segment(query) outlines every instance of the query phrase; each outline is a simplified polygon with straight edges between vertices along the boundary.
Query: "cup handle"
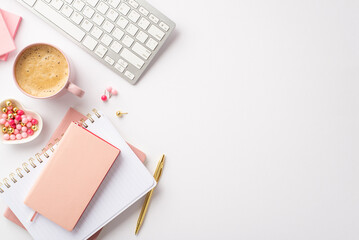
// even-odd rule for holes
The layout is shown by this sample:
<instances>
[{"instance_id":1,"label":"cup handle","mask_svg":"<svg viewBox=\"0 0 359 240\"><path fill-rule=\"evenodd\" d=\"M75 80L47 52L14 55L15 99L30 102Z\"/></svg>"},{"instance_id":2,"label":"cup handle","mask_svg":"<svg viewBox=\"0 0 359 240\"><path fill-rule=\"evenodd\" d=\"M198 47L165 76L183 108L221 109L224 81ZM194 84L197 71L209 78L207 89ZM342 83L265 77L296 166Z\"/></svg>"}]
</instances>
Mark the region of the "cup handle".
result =
<instances>
[{"instance_id":1,"label":"cup handle","mask_svg":"<svg viewBox=\"0 0 359 240\"><path fill-rule=\"evenodd\" d=\"M81 89L81 88L74 84L70 82L67 88L68 91L77 96L81 98L85 93L86 92Z\"/></svg>"}]
</instances>

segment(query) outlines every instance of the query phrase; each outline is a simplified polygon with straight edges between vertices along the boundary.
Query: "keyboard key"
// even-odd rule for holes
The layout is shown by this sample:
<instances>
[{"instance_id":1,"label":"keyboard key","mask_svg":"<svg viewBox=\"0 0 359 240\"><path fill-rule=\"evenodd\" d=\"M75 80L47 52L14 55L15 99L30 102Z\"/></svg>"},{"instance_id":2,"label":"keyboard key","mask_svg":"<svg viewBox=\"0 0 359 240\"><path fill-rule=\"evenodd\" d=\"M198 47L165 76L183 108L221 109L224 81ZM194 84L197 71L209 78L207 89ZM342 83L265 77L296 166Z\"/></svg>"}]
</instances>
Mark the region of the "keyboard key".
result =
<instances>
[{"instance_id":1,"label":"keyboard key","mask_svg":"<svg viewBox=\"0 0 359 240\"><path fill-rule=\"evenodd\" d=\"M125 68L128 66L128 63L122 59L119 59L118 62L118 64Z\"/></svg>"},{"instance_id":2,"label":"keyboard key","mask_svg":"<svg viewBox=\"0 0 359 240\"><path fill-rule=\"evenodd\" d=\"M118 19L117 24L117 25L124 29L127 25L129 21L123 17L122 16Z\"/></svg>"},{"instance_id":3,"label":"keyboard key","mask_svg":"<svg viewBox=\"0 0 359 240\"><path fill-rule=\"evenodd\" d=\"M153 25L152 24L148 30L148 34L149 33L153 36L158 40L160 41L163 37L166 34L160 30L160 29Z\"/></svg>"},{"instance_id":4,"label":"keyboard key","mask_svg":"<svg viewBox=\"0 0 359 240\"><path fill-rule=\"evenodd\" d=\"M91 36L92 35L97 39L99 39L103 32L102 30L97 27L94 27L91 32Z\"/></svg>"},{"instance_id":5,"label":"keyboard key","mask_svg":"<svg viewBox=\"0 0 359 240\"><path fill-rule=\"evenodd\" d=\"M109 46L113 39L109 35L105 34L104 35L101 40L101 42L105 44L107 46Z\"/></svg>"},{"instance_id":6,"label":"keyboard key","mask_svg":"<svg viewBox=\"0 0 359 240\"><path fill-rule=\"evenodd\" d=\"M93 14L94 16L95 11L91 8L88 6L86 6L83 11L83 14L88 18L92 18Z\"/></svg>"},{"instance_id":7,"label":"keyboard key","mask_svg":"<svg viewBox=\"0 0 359 240\"><path fill-rule=\"evenodd\" d=\"M151 38L150 38L146 44L147 47L153 51L157 46L158 44L158 42Z\"/></svg>"},{"instance_id":8,"label":"keyboard key","mask_svg":"<svg viewBox=\"0 0 359 240\"><path fill-rule=\"evenodd\" d=\"M93 18L93 21L98 25L100 26L103 22L104 21L104 17L103 17L99 14L97 12Z\"/></svg>"},{"instance_id":9,"label":"keyboard key","mask_svg":"<svg viewBox=\"0 0 359 240\"><path fill-rule=\"evenodd\" d=\"M122 36L123 38L124 32L123 31L117 28L116 27L112 34L116 39L121 40Z\"/></svg>"},{"instance_id":10,"label":"keyboard key","mask_svg":"<svg viewBox=\"0 0 359 240\"><path fill-rule=\"evenodd\" d=\"M73 2L73 6L76 10L81 11L82 11L82 10L85 5L85 4L83 1L79 0L75 0L74 4Z\"/></svg>"},{"instance_id":11,"label":"keyboard key","mask_svg":"<svg viewBox=\"0 0 359 240\"><path fill-rule=\"evenodd\" d=\"M97 5L97 9L100 13L105 14L109 8L108 5L103 2L100 2L98 6Z\"/></svg>"},{"instance_id":12,"label":"keyboard key","mask_svg":"<svg viewBox=\"0 0 359 240\"><path fill-rule=\"evenodd\" d=\"M128 2L132 7L137 8L139 5L136 1L132 0L128 0Z\"/></svg>"},{"instance_id":13,"label":"keyboard key","mask_svg":"<svg viewBox=\"0 0 359 240\"><path fill-rule=\"evenodd\" d=\"M102 25L103 29L109 33L113 30L114 26L113 24L106 20L103 25L103 27Z\"/></svg>"},{"instance_id":14,"label":"keyboard key","mask_svg":"<svg viewBox=\"0 0 359 240\"><path fill-rule=\"evenodd\" d=\"M122 41L123 42L125 46L130 47L134 41L132 38L127 35L126 34Z\"/></svg>"},{"instance_id":15,"label":"keyboard key","mask_svg":"<svg viewBox=\"0 0 359 240\"><path fill-rule=\"evenodd\" d=\"M169 30L169 26L163 22L162 21L159 25L164 31L168 31Z\"/></svg>"},{"instance_id":16,"label":"keyboard key","mask_svg":"<svg viewBox=\"0 0 359 240\"><path fill-rule=\"evenodd\" d=\"M83 31L68 20L59 13L53 9L45 3L41 1L39 1L35 4L34 9L50 21L62 29L68 34L78 41L81 41L85 35L85 31L84 33Z\"/></svg>"},{"instance_id":17,"label":"keyboard key","mask_svg":"<svg viewBox=\"0 0 359 240\"><path fill-rule=\"evenodd\" d=\"M107 14L106 16L112 21L114 22L117 18L119 14L115 11L112 9L110 9Z\"/></svg>"},{"instance_id":18,"label":"keyboard key","mask_svg":"<svg viewBox=\"0 0 359 240\"><path fill-rule=\"evenodd\" d=\"M97 43L97 41L91 37L90 36L86 36L84 39L84 41L82 42L84 46L85 46L92 51L96 47Z\"/></svg>"},{"instance_id":19,"label":"keyboard key","mask_svg":"<svg viewBox=\"0 0 359 240\"><path fill-rule=\"evenodd\" d=\"M129 34L133 36L137 33L138 29L137 27L132 24L130 24L127 28L126 30Z\"/></svg>"},{"instance_id":20,"label":"keyboard key","mask_svg":"<svg viewBox=\"0 0 359 240\"><path fill-rule=\"evenodd\" d=\"M87 0L86 2L92 6L93 7L95 7L99 1L100 0Z\"/></svg>"},{"instance_id":21,"label":"keyboard key","mask_svg":"<svg viewBox=\"0 0 359 240\"><path fill-rule=\"evenodd\" d=\"M138 25L143 29L146 30L150 24L150 23L147 19L143 18L141 18L139 22L138 21Z\"/></svg>"},{"instance_id":22,"label":"keyboard key","mask_svg":"<svg viewBox=\"0 0 359 240\"><path fill-rule=\"evenodd\" d=\"M120 0L109 0L108 2L113 8L117 8L120 2Z\"/></svg>"},{"instance_id":23,"label":"keyboard key","mask_svg":"<svg viewBox=\"0 0 359 240\"><path fill-rule=\"evenodd\" d=\"M129 19L134 22L137 22L140 16L140 14L133 10L132 10L128 16Z\"/></svg>"},{"instance_id":24,"label":"keyboard key","mask_svg":"<svg viewBox=\"0 0 359 240\"><path fill-rule=\"evenodd\" d=\"M126 71L124 74L125 76L132 80L134 79L134 74L130 73L132 72Z\"/></svg>"},{"instance_id":25,"label":"keyboard key","mask_svg":"<svg viewBox=\"0 0 359 240\"><path fill-rule=\"evenodd\" d=\"M139 12L143 14L145 16L147 16L149 13L149 11L141 6L139 9Z\"/></svg>"},{"instance_id":26,"label":"keyboard key","mask_svg":"<svg viewBox=\"0 0 359 240\"><path fill-rule=\"evenodd\" d=\"M69 5L70 4L74 1L72 0L65 0L65 3L66 1Z\"/></svg>"},{"instance_id":27,"label":"keyboard key","mask_svg":"<svg viewBox=\"0 0 359 240\"><path fill-rule=\"evenodd\" d=\"M119 53L120 49L121 51L122 45L116 41L114 41L111 45L110 47L114 52Z\"/></svg>"},{"instance_id":28,"label":"keyboard key","mask_svg":"<svg viewBox=\"0 0 359 240\"><path fill-rule=\"evenodd\" d=\"M151 50L150 52L147 48L144 47L140 44L136 42L132 48L133 51L143 58L147 60L151 54Z\"/></svg>"},{"instance_id":29,"label":"keyboard key","mask_svg":"<svg viewBox=\"0 0 359 240\"><path fill-rule=\"evenodd\" d=\"M64 1L58 0L53 0L51 3L51 4L55 9L60 10L60 9L64 3L62 2Z\"/></svg>"},{"instance_id":30,"label":"keyboard key","mask_svg":"<svg viewBox=\"0 0 359 240\"><path fill-rule=\"evenodd\" d=\"M61 11L66 17L70 17L73 11L74 10L70 7L66 5L66 6L63 7Z\"/></svg>"},{"instance_id":31,"label":"keyboard key","mask_svg":"<svg viewBox=\"0 0 359 240\"><path fill-rule=\"evenodd\" d=\"M140 69L144 65L144 61L138 57L130 51L128 49L124 48L121 53L120 56L122 57L137 68Z\"/></svg>"},{"instance_id":32,"label":"keyboard key","mask_svg":"<svg viewBox=\"0 0 359 240\"><path fill-rule=\"evenodd\" d=\"M114 67L115 67L115 70L116 68L119 72L123 73L122 72L126 69L120 65L117 63L116 63Z\"/></svg>"},{"instance_id":33,"label":"keyboard key","mask_svg":"<svg viewBox=\"0 0 359 240\"><path fill-rule=\"evenodd\" d=\"M84 20L81 25L81 26L85 31L89 32L93 26L93 24L87 20Z\"/></svg>"},{"instance_id":34,"label":"keyboard key","mask_svg":"<svg viewBox=\"0 0 359 240\"><path fill-rule=\"evenodd\" d=\"M81 20L82 22L83 16L76 12L73 14L72 14L71 18L76 24L80 24Z\"/></svg>"},{"instance_id":35,"label":"keyboard key","mask_svg":"<svg viewBox=\"0 0 359 240\"><path fill-rule=\"evenodd\" d=\"M98 44L100 45L96 48L95 53L97 55L101 58L103 58L103 57L106 53L107 52L107 48L101 44Z\"/></svg>"},{"instance_id":36,"label":"keyboard key","mask_svg":"<svg viewBox=\"0 0 359 240\"><path fill-rule=\"evenodd\" d=\"M119 7L120 14L121 12L123 15L127 15L127 14L131 8L126 4L125 3L121 3Z\"/></svg>"},{"instance_id":37,"label":"keyboard key","mask_svg":"<svg viewBox=\"0 0 359 240\"><path fill-rule=\"evenodd\" d=\"M149 19L155 23L158 23L159 19L152 14L150 14Z\"/></svg>"},{"instance_id":38,"label":"keyboard key","mask_svg":"<svg viewBox=\"0 0 359 240\"><path fill-rule=\"evenodd\" d=\"M148 36L147 34L141 31L140 31L136 38L137 39L141 42L143 43L147 40Z\"/></svg>"},{"instance_id":39,"label":"keyboard key","mask_svg":"<svg viewBox=\"0 0 359 240\"><path fill-rule=\"evenodd\" d=\"M115 61L110 57L108 56L107 55L104 59L108 64L113 65Z\"/></svg>"},{"instance_id":40,"label":"keyboard key","mask_svg":"<svg viewBox=\"0 0 359 240\"><path fill-rule=\"evenodd\" d=\"M30 6L31 7L35 4L36 0L23 0L23 2L24 2Z\"/></svg>"}]
</instances>

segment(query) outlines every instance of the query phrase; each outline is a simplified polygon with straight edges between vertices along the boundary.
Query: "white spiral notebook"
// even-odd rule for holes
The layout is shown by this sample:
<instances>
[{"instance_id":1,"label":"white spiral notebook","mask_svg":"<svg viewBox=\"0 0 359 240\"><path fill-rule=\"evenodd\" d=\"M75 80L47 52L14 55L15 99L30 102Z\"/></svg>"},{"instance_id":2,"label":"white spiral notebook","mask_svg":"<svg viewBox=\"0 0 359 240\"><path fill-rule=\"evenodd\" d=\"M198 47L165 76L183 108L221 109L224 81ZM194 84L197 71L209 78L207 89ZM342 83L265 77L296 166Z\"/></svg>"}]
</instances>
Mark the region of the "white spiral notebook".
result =
<instances>
[{"instance_id":1,"label":"white spiral notebook","mask_svg":"<svg viewBox=\"0 0 359 240\"><path fill-rule=\"evenodd\" d=\"M94 110L94 114L88 115L88 119L82 124L85 128L107 141L121 150L121 152L82 216L73 231L70 232L57 225L46 218L40 215L35 218L34 222L30 222L31 217L35 212L24 204L24 200L37 177L46 164L48 159L52 154L57 144L50 147L47 151L42 154L36 154L34 158L30 158L28 162L23 163L21 168L19 168L4 179L4 184L0 184L0 198L8 205L35 240L84 240L88 238L156 186L156 182L152 176L120 135L116 129L103 113Z\"/></svg>"}]
</instances>

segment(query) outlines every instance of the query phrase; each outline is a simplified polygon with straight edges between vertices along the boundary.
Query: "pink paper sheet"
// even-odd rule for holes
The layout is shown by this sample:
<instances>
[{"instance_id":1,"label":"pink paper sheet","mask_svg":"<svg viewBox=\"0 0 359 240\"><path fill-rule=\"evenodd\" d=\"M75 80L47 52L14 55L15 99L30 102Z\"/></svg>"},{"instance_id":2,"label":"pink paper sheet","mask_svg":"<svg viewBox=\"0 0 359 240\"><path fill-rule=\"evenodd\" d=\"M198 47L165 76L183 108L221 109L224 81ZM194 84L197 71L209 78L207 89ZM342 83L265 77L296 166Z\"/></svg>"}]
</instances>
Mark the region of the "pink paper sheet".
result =
<instances>
[{"instance_id":1,"label":"pink paper sheet","mask_svg":"<svg viewBox=\"0 0 359 240\"><path fill-rule=\"evenodd\" d=\"M20 23L22 19L20 16L14 14L9 12L2 9L0 9L0 14L2 14L2 15L12 39L15 39L16 34ZM0 60L5 61L6 61L8 57L8 53L5 54L0 56Z\"/></svg>"},{"instance_id":2,"label":"pink paper sheet","mask_svg":"<svg viewBox=\"0 0 359 240\"><path fill-rule=\"evenodd\" d=\"M0 55L2 55L10 52L16 49L16 47L12 37L11 36L5 21L2 14L0 14Z\"/></svg>"}]
</instances>

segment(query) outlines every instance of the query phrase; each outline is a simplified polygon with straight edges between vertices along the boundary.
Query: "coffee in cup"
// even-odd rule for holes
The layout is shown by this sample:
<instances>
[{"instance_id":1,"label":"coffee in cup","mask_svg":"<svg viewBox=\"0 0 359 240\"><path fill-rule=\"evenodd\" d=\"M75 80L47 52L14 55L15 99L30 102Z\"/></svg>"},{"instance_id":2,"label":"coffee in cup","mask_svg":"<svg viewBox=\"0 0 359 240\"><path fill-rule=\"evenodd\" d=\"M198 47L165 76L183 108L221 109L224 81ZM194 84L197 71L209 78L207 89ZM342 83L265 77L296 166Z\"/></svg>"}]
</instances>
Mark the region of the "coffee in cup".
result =
<instances>
[{"instance_id":1,"label":"coffee in cup","mask_svg":"<svg viewBox=\"0 0 359 240\"><path fill-rule=\"evenodd\" d=\"M65 88L79 96L83 96L83 91L75 85L69 82L70 68L68 60L60 50L48 44L33 44L23 50L18 56L15 62L14 69L14 74L15 80L18 86L23 92L32 97L39 98L48 98L56 95Z\"/></svg>"}]
</instances>

